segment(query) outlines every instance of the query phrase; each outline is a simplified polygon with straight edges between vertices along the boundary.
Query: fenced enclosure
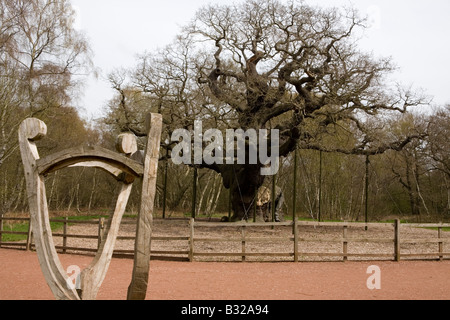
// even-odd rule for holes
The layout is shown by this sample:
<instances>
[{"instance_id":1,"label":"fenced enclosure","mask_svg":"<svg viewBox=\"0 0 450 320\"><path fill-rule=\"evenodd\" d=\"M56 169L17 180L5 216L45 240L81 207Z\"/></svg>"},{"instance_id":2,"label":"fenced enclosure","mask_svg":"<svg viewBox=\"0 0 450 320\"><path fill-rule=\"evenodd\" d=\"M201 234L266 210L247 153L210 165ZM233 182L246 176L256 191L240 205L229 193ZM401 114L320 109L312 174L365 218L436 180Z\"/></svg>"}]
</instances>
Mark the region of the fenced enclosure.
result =
<instances>
[{"instance_id":1,"label":"fenced enclosure","mask_svg":"<svg viewBox=\"0 0 450 320\"><path fill-rule=\"evenodd\" d=\"M428 259L439 260L450 259L450 232L444 231L450 224L412 224L402 223L398 220L392 223L361 223L296 221L276 223L222 223L191 220L158 220L154 224L154 230L152 238L152 258L185 261L290 261L294 262L309 261L386 260L397 261L413 259ZM106 220L102 218L86 220L73 220L66 218L50 219L50 223L57 223L61 225L53 234L56 248L60 253L89 254L96 252L103 236ZM0 248L12 248L34 250L29 225L29 218L1 218L0 223ZM134 236L136 220L128 218L123 221L114 252L115 256L132 257L134 252ZM17 221L28 225L26 231L6 231L5 222ZM3 241L3 235L9 234L21 235L27 239L19 241Z\"/></svg>"}]
</instances>

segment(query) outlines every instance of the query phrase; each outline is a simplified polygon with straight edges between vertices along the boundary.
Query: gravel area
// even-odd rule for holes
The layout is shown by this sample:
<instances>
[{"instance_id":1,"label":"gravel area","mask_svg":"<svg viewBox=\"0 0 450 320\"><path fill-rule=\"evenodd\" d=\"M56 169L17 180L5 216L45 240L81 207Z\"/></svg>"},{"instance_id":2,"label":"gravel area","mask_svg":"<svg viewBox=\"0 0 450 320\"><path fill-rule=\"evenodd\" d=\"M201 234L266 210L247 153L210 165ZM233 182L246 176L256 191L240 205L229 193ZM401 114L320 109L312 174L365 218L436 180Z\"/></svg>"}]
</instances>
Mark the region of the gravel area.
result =
<instances>
[{"instance_id":1,"label":"gravel area","mask_svg":"<svg viewBox=\"0 0 450 320\"><path fill-rule=\"evenodd\" d=\"M448 300L450 296L450 261L435 262L431 261L403 261L399 262L385 261L381 258L371 258L378 261L364 261L365 257L349 257L347 262L341 262L343 257L300 257L300 261L309 261L304 263L292 263L292 257L247 257L246 263L229 263L229 261L241 261L241 257L202 257L195 257L193 264L155 259L151 261L147 299L158 300L302 300ZM0 249L0 300L54 300L41 271L36 253L31 251ZM98 295L98 300L124 300L131 277L133 260L112 258L110 267ZM342 243L334 244L322 241L326 239L342 239L343 228L328 227L300 226L299 237L316 241L299 244L299 252L342 252ZM154 220L154 236L168 236L187 237L189 233L188 221L172 220ZM241 237L241 227L214 228L198 227L195 233L196 238L210 237L228 239ZM366 231L361 227L348 227L347 237L382 238L393 238L393 227L371 227ZM246 243L246 252L289 252L293 246L292 241L280 242L264 242ZM240 252L242 245L239 241L235 244L227 241L218 243L208 242L198 242L195 246L195 252ZM348 243L348 253L393 253L393 244L381 243L373 244L363 243ZM288 227L246 228L247 237L292 237L292 229ZM75 251L68 251L72 254L59 254L64 269L75 264L84 270L92 260L92 256L80 255ZM400 231L403 239L431 239L437 237L437 231L403 226ZM188 250L188 240L178 241L152 241L152 250ZM401 253L436 252L438 243L426 244L402 244ZM98 225L69 225L68 234L97 235ZM367 285L372 265L380 269L381 289L371 290ZM66 244L72 247L85 247L96 248L97 240L70 238ZM118 240L115 248L119 250L133 250L133 240ZM122 224L119 237L133 236L135 227L129 224ZM442 238L450 242L450 232L442 232ZM55 237L55 245L62 245L62 238ZM448 252L450 244L445 244L443 250ZM426 257L413 257L418 259ZM269 261L278 263L265 263Z\"/></svg>"},{"instance_id":2,"label":"gravel area","mask_svg":"<svg viewBox=\"0 0 450 320\"><path fill-rule=\"evenodd\" d=\"M301 253L343 253L343 242L334 243L325 241L343 238L343 228L339 227L309 226L299 226L299 237L305 241L299 241L299 261L342 261L343 257L319 256L308 256ZM246 238L284 238L284 241L245 242L245 251L249 253L292 253L294 242L288 239L293 237L292 227L254 227L245 229ZM195 253L227 252L240 253L242 249L241 237L242 233L242 227L227 227L223 228L195 227L195 238L220 238L225 240L234 239L239 241L224 241L220 242L196 241L194 248ZM348 254L379 254L379 257L349 256L347 260L392 260L392 257L384 257L383 255L393 255L393 243L386 243L350 242L346 245ZM153 233L154 237L189 237L189 223L185 220L167 220L155 219ZM366 232L364 226L359 227L348 227L346 238L383 239L394 239L394 227L384 226L370 226ZM169 256L185 259L188 257L189 244L187 240L168 241L154 240L152 244L152 251L184 251L186 254L178 254ZM430 239L437 238L438 232L434 230L401 226L399 236L403 239ZM438 243L401 243L401 254L433 253L438 252ZM98 225L91 225L78 224L68 226L68 234L98 235ZM97 248L97 240L70 238L67 241L67 246L72 247ZM242 261L242 257L212 256L197 256L193 259L198 262L209 261ZM245 261L293 261L293 256L274 257L248 256ZM122 223L120 230L119 237L133 237L135 232L135 225ZM115 248L119 252L123 250L134 250L134 240L122 240L118 239ZM415 256L413 257L402 257L402 259L437 259L437 256ZM441 238L450 242L450 232L442 232ZM62 238L55 237L55 245L62 245ZM444 244L443 252L450 252L450 244ZM69 251L73 253L81 253L74 251Z\"/></svg>"}]
</instances>

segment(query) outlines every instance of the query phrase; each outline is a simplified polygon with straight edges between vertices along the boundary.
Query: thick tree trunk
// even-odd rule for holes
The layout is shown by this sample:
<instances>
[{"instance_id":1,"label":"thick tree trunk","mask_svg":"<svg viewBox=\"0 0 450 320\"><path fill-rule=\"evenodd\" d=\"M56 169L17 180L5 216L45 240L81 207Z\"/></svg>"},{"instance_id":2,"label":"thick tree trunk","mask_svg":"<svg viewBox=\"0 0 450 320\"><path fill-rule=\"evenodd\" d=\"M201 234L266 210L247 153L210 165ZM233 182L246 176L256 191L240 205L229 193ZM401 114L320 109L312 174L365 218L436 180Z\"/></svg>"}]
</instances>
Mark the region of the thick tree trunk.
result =
<instances>
[{"instance_id":1,"label":"thick tree trunk","mask_svg":"<svg viewBox=\"0 0 450 320\"><path fill-rule=\"evenodd\" d=\"M256 196L257 190L261 187L264 182L265 177L260 174L261 165L228 165L222 167L221 173L223 178L224 185L227 189L231 187L231 191L233 215L230 220L231 222L253 219L254 207L256 203Z\"/></svg>"}]
</instances>

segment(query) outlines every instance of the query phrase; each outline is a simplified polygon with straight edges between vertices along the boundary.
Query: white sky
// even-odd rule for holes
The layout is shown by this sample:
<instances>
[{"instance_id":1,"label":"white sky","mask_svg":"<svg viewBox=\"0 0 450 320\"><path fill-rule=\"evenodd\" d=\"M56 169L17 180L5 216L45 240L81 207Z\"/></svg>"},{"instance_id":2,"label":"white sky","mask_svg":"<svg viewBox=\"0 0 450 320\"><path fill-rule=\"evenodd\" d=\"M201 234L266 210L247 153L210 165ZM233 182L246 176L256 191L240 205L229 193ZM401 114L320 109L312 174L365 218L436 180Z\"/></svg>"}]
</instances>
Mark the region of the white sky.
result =
<instances>
[{"instance_id":1,"label":"white sky","mask_svg":"<svg viewBox=\"0 0 450 320\"><path fill-rule=\"evenodd\" d=\"M169 44L179 32L181 27L194 17L195 12L201 7L210 3L232 3L229 0L71 0L78 14L77 27L87 35L94 53L94 64L101 71L98 80L90 76L78 106L86 111L81 114L90 119L99 117L107 101L114 95L105 79L108 73L116 68L134 66L137 55ZM306 4L330 6L339 6L352 4L363 14L368 14L372 17L373 25L361 43L361 48L372 52L377 56L390 56L400 69L395 76L401 83L424 89L426 93L434 98L433 103L439 106L450 102L450 17L450 0L306 0Z\"/></svg>"}]
</instances>

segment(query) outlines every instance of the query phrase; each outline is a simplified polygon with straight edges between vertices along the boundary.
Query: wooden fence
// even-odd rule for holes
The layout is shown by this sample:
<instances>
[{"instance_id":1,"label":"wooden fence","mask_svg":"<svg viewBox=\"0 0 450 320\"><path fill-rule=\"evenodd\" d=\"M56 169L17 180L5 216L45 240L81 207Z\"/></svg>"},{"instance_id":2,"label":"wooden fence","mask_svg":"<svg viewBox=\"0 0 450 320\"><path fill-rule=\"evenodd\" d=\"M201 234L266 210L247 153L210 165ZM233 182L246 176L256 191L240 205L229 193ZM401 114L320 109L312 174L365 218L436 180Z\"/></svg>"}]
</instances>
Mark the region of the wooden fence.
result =
<instances>
[{"instance_id":1,"label":"wooden fence","mask_svg":"<svg viewBox=\"0 0 450 320\"><path fill-rule=\"evenodd\" d=\"M53 238L62 238L62 245L56 245L55 248L63 253L68 253L68 251L83 252L97 252L103 236L103 231L105 228L105 219L101 218L93 220L69 220L67 217L59 219L49 219L50 223L58 223L62 224L62 228L58 228L58 232L53 232ZM32 242L32 231L30 227L30 218L0 218L0 248L16 247L21 249L30 250L34 248L34 244ZM84 235L68 233L68 225L96 225L98 230L97 234ZM5 230L4 225L4 221L15 221L28 224L28 231L24 232L12 231ZM97 246L89 248L87 247L75 247L66 245L71 238L76 239L97 240ZM26 241L7 242L2 240L2 234L22 235L26 236ZM133 254L134 250L117 250L114 254ZM117 240L133 240L134 242L135 237L123 237L117 237ZM129 221L123 220L122 225L131 224L135 225L137 221Z\"/></svg>"},{"instance_id":2,"label":"wooden fence","mask_svg":"<svg viewBox=\"0 0 450 320\"><path fill-rule=\"evenodd\" d=\"M195 222L191 220L191 226L189 260L193 261L195 257L214 256L241 257L241 261L246 261L246 257L291 257L295 263L310 257L336 257L344 261L351 257L356 258L376 259L383 258L399 261L403 258L420 257L427 257L441 260L450 258L450 252L444 252L444 244L450 244L450 237L444 238L442 229L450 227L450 224L401 224L398 219L393 223L344 223L326 222L322 223L298 221L282 223L211 223ZM237 253L200 252L195 250L195 244L198 242L239 242L243 245L241 252ZM231 227L241 227L241 236L233 238L206 238L196 237L194 231L196 227L222 228ZM348 237L348 228L365 228L392 227L392 237L384 238ZM292 235L288 237L248 237L245 232L249 228L292 227ZM328 227L342 229L342 236L337 238L313 238L303 237L299 229L308 226L316 228ZM253 242L285 242L291 248L290 252L250 252L246 251L246 245ZM391 253L349 253L349 243L378 244L384 243L391 246ZM400 227L419 228L437 228L436 237L419 239L401 237ZM341 250L333 252L313 252L303 251L299 249L301 243L318 243L337 244L341 245ZM405 244L437 244L435 251L408 253L401 253L401 246Z\"/></svg>"},{"instance_id":3,"label":"wooden fence","mask_svg":"<svg viewBox=\"0 0 450 320\"><path fill-rule=\"evenodd\" d=\"M246 262L251 257L283 257L293 262L303 261L311 257L332 257L345 261L351 258L370 260L386 259L395 261L399 261L405 258L434 259L439 260L450 259L450 252L444 250L444 245L450 244L450 233L444 233L443 228L450 228L450 224L401 224L398 219L393 223L345 223L325 222L321 223L300 221L277 223L222 223L200 222L191 219L189 223L189 233L185 236L152 236L152 245L159 240L165 243L172 241L185 242L185 250L152 250L152 258L173 259L192 262L198 257L238 257L240 261ZM93 220L71 220L64 218L62 219L53 219L49 221L63 224L62 231L54 232L53 237L62 237L62 245L57 245L56 249L63 253L74 252L96 252L102 239L105 222L104 218ZM29 224L29 218L0 218L0 247L14 247L28 250L33 249L30 227L26 232L7 231L3 227L4 221L17 221ZM353 237L348 234L349 228L377 228L379 227L392 228L392 234L388 237ZM341 236L330 238L326 237L318 238L305 237L301 231L302 227L327 228L341 229ZM360 252L354 253L348 251L350 243L371 244L387 244L391 250L387 253ZM222 245L229 243L236 243L241 246L239 252L222 252L201 250L200 243L218 243ZM424 238L410 238L401 234L401 228L431 228L437 230L435 236ZM261 228L282 228L290 228L291 232L287 235L274 237L265 235L256 237L249 234L249 230ZM97 225L98 233L94 235L80 235L68 233L68 224L86 224ZM288 250L281 252L255 252L247 249L250 243L261 243L264 249L264 244L277 242L282 243L282 247ZM332 252L310 252L300 249L300 244L306 244L310 243L337 244L340 249ZM217 231L217 237L207 237L197 236L196 232L202 228L209 228L215 230L223 228L236 229L235 236L224 235ZM71 238L97 240L97 248L75 247L67 246L67 240ZM415 246L425 244L434 246L436 250L410 253L402 252L401 248L406 245ZM16 242L8 242L2 241L2 234L15 234L26 235L26 241ZM134 250L115 250L114 255L133 255ZM134 236L118 236L117 241L134 240ZM121 224L135 224L135 221L124 220Z\"/></svg>"}]
</instances>

